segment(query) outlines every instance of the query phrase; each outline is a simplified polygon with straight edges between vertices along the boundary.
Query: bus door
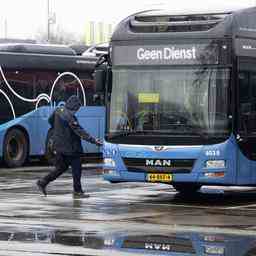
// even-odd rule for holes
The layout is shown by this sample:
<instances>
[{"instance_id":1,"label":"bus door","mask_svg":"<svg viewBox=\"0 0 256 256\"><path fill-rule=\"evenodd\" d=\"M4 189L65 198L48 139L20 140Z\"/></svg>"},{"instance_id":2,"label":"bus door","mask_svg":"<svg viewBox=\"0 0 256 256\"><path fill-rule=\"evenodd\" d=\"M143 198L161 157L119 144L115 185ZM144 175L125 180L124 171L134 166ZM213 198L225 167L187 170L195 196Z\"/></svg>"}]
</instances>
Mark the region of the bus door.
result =
<instances>
[{"instance_id":1,"label":"bus door","mask_svg":"<svg viewBox=\"0 0 256 256\"><path fill-rule=\"evenodd\" d=\"M240 151L238 155L238 184L256 184L256 67L255 69L256 63L240 63L239 67L238 80L238 119L237 117L238 125L238 133L237 138ZM252 69L254 66L255 70Z\"/></svg>"}]
</instances>

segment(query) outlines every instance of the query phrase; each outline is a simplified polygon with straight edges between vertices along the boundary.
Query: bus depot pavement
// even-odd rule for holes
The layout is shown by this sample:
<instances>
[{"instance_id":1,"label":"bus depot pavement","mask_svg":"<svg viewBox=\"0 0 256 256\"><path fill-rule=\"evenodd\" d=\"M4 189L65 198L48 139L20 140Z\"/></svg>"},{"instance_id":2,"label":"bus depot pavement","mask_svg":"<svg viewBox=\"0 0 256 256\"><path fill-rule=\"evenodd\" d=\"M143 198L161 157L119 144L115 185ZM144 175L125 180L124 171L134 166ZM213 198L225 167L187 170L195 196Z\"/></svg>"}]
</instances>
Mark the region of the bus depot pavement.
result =
<instances>
[{"instance_id":1,"label":"bus depot pavement","mask_svg":"<svg viewBox=\"0 0 256 256\"><path fill-rule=\"evenodd\" d=\"M191 255L256 255L256 189L250 188L243 188L203 187L199 193L185 197L180 195L170 186L162 184L149 184L133 183L111 184L103 180L100 170L84 169L83 174L83 186L90 195L89 199L73 199L71 174L69 172L48 186L48 197L41 196L38 192L35 185L36 180L45 174L46 168L26 168L20 169L1 169L0 184L0 255L148 255L158 252L154 255L172 255L176 250ZM200 254L203 249L205 254Z\"/></svg>"}]
</instances>

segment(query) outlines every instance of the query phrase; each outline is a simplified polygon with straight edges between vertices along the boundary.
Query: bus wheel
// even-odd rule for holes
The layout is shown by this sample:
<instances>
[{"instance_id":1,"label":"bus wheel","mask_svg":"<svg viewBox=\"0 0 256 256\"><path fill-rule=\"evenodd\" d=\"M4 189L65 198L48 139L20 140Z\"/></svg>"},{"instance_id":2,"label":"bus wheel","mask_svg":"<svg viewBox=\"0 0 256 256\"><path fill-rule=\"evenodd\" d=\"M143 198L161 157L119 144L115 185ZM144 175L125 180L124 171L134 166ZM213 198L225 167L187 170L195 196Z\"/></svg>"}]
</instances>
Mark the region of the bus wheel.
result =
<instances>
[{"instance_id":1,"label":"bus wheel","mask_svg":"<svg viewBox=\"0 0 256 256\"><path fill-rule=\"evenodd\" d=\"M7 132L7 133L4 140L3 149L3 159L7 166L11 168L15 167L19 167L23 165L27 159L28 155L28 150L29 146L28 145L28 141L27 137L25 133L19 129L15 128L14 128Z\"/></svg>"},{"instance_id":2,"label":"bus wheel","mask_svg":"<svg viewBox=\"0 0 256 256\"><path fill-rule=\"evenodd\" d=\"M179 193L186 194L196 193L201 187L202 186L198 184L188 183L174 183L176 184L172 184L172 185Z\"/></svg>"},{"instance_id":3,"label":"bus wheel","mask_svg":"<svg viewBox=\"0 0 256 256\"><path fill-rule=\"evenodd\" d=\"M53 129L50 129L48 132L46 140L45 149L45 158L48 164L53 165L54 165L54 162L55 156L53 152Z\"/></svg>"}]
</instances>

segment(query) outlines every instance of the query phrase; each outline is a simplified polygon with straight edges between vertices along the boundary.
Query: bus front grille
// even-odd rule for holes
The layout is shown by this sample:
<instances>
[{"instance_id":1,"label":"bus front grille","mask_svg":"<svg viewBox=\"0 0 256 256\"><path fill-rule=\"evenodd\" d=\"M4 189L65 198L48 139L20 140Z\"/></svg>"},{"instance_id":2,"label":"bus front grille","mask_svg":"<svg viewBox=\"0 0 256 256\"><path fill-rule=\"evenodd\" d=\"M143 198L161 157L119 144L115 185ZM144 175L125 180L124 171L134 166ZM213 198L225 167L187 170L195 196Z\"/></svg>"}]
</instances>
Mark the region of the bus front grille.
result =
<instances>
[{"instance_id":1,"label":"bus front grille","mask_svg":"<svg viewBox=\"0 0 256 256\"><path fill-rule=\"evenodd\" d=\"M195 161L195 159L155 159L135 158L123 158L124 163L129 172L154 172L159 171L165 173L189 173L192 171Z\"/></svg>"}]
</instances>

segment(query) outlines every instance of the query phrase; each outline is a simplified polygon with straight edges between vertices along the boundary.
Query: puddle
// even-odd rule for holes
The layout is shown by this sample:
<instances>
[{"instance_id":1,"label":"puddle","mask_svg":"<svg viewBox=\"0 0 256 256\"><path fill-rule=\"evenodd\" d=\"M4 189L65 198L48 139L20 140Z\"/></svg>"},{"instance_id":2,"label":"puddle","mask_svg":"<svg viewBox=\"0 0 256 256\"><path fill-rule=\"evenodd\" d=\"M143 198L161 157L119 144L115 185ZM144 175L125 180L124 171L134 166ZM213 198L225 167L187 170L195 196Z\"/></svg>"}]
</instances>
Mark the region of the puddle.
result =
<instances>
[{"instance_id":1,"label":"puddle","mask_svg":"<svg viewBox=\"0 0 256 256\"><path fill-rule=\"evenodd\" d=\"M0 241L16 242L29 243L35 243L56 244L67 246L72 249L72 246L84 248L95 249L104 251L113 250L121 254L127 252L133 255L141 254L146 255L186 255L211 256L215 255L236 256L256 256L256 236L252 236L215 233L185 232L174 232L162 234L155 231L144 233L137 230L133 232L126 233L121 231L112 233L88 232L84 232L77 230L59 230L40 228L29 228L19 231L12 227L6 227L0 228Z\"/></svg>"}]
</instances>

